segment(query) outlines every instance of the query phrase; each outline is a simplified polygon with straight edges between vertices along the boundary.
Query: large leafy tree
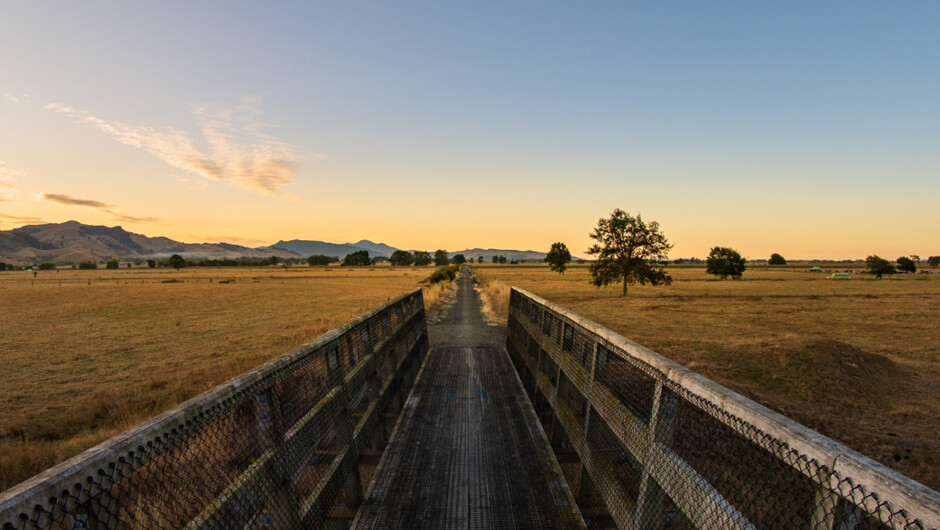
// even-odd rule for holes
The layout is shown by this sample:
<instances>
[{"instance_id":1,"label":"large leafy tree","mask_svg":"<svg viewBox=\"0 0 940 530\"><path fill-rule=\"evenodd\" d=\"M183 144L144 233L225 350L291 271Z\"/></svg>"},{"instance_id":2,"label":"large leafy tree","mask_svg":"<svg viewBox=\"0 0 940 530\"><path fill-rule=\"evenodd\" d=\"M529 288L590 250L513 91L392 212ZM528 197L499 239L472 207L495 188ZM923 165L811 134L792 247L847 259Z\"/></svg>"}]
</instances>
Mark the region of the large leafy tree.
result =
<instances>
[{"instance_id":1,"label":"large leafy tree","mask_svg":"<svg viewBox=\"0 0 940 530\"><path fill-rule=\"evenodd\" d=\"M777 253L772 253L772 254L768 261L768 265L786 265L787 261L784 257Z\"/></svg>"},{"instance_id":2,"label":"large leafy tree","mask_svg":"<svg viewBox=\"0 0 940 530\"><path fill-rule=\"evenodd\" d=\"M329 265L332 261L338 261L338 258L328 256L320 254L321 255L312 255L308 257L307 262L310 266L325 266Z\"/></svg>"},{"instance_id":3,"label":"large leafy tree","mask_svg":"<svg viewBox=\"0 0 940 530\"><path fill-rule=\"evenodd\" d=\"M636 283L658 285L671 283L672 278L661 268L657 267L659 261L667 259L668 253L672 246L660 231L658 223L654 221L647 225L639 214L635 217L619 209L615 209L609 219L601 218L590 237L598 242L587 249L587 254L597 257L590 267L593 285L602 286L622 281L622 296L626 296L628 285Z\"/></svg>"},{"instance_id":4,"label":"large leafy tree","mask_svg":"<svg viewBox=\"0 0 940 530\"><path fill-rule=\"evenodd\" d=\"M186 266L186 262L184 258L178 254L172 254L169 259L169 265L178 270Z\"/></svg>"},{"instance_id":5,"label":"large leafy tree","mask_svg":"<svg viewBox=\"0 0 940 530\"><path fill-rule=\"evenodd\" d=\"M406 266L411 265L414 261L414 256L410 252L402 250L397 250L392 253L389 260L392 266Z\"/></svg>"},{"instance_id":6,"label":"large leafy tree","mask_svg":"<svg viewBox=\"0 0 940 530\"><path fill-rule=\"evenodd\" d=\"M466 257L462 254L456 254L452 259L453 263L459 265L466 263Z\"/></svg>"},{"instance_id":7,"label":"large leafy tree","mask_svg":"<svg viewBox=\"0 0 940 530\"><path fill-rule=\"evenodd\" d=\"M436 266L444 266L448 265L450 261L447 251L442 249L438 249L434 255L434 262Z\"/></svg>"},{"instance_id":8,"label":"large leafy tree","mask_svg":"<svg viewBox=\"0 0 940 530\"><path fill-rule=\"evenodd\" d=\"M874 275L880 279L886 274L889 275L895 274L897 270L891 262L877 255L869 255L865 261L867 272Z\"/></svg>"},{"instance_id":9,"label":"large leafy tree","mask_svg":"<svg viewBox=\"0 0 940 530\"><path fill-rule=\"evenodd\" d=\"M341 266L366 266L371 265L372 261L371 261L368 250L361 250L346 255Z\"/></svg>"},{"instance_id":10,"label":"large leafy tree","mask_svg":"<svg viewBox=\"0 0 940 530\"><path fill-rule=\"evenodd\" d=\"M552 271L563 274L571 260L571 254L566 245L562 242L557 242L552 244L551 248L545 259L548 263Z\"/></svg>"},{"instance_id":11,"label":"large leafy tree","mask_svg":"<svg viewBox=\"0 0 940 530\"><path fill-rule=\"evenodd\" d=\"M746 261L735 249L728 247L715 247L710 250L709 256L706 259L706 272L718 276L723 280L730 276L734 280L740 279L746 269Z\"/></svg>"},{"instance_id":12,"label":"large leafy tree","mask_svg":"<svg viewBox=\"0 0 940 530\"><path fill-rule=\"evenodd\" d=\"M425 251L417 251L417 250L413 252L414 264L418 266L425 266L430 265L433 261L429 252Z\"/></svg>"},{"instance_id":13,"label":"large leafy tree","mask_svg":"<svg viewBox=\"0 0 940 530\"><path fill-rule=\"evenodd\" d=\"M909 257L903 256L896 260L898 270L912 273L916 272L917 268L915 261Z\"/></svg>"}]
</instances>

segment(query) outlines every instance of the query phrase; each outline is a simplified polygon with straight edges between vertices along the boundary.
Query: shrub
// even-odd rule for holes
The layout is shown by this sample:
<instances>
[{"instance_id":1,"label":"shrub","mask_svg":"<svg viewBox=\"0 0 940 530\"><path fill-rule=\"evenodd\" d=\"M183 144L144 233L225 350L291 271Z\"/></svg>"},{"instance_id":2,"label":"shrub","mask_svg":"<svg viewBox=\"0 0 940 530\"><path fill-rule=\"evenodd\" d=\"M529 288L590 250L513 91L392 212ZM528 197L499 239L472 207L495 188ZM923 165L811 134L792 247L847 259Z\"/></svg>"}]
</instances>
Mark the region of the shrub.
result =
<instances>
[{"instance_id":1,"label":"shrub","mask_svg":"<svg viewBox=\"0 0 940 530\"><path fill-rule=\"evenodd\" d=\"M444 267L437 270L428 277L426 281L433 285L441 282L449 282L454 280L459 270L459 266L455 265Z\"/></svg>"},{"instance_id":2,"label":"shrub","mask_svg":"<svg viewBox=\"0 0 940 530\"><path fill-rule=\"evenodd\" d=\"M118 269L119 267L119 263L117 260L111 259L113 260L107 260L106 263L106 268L109 269Z\"/></svg>"},{"instance_id":3,"label":"shrub","mask_svg":"<svg viewBox=\"0 0 940 530\"><path fill-rule=\"evenodd\" d=\"M78 269L83 270L88 270L97 269L97 263L95 262L87 261L83 261L78 263Z\"/></svg>"},{"instance_id":4,"label":"shrub","mask_svg":"<svg viewBox=\"0 0 940 530\"><path fill-rule=\"evenodd\" d=\"M43 262L38 265L38 270L52 270L56 269L56 264L51 262Z\"/></svg>"}]
</instances>

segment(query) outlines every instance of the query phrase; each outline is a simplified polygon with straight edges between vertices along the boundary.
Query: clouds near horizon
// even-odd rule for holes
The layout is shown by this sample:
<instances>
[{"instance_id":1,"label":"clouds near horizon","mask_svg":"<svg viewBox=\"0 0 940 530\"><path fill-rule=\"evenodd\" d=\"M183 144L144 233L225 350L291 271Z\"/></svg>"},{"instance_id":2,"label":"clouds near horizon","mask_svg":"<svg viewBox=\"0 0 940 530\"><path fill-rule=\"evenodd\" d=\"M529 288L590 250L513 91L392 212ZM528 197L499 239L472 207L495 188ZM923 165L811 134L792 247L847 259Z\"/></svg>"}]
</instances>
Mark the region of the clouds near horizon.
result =
<instances>
[{"instance_id":1,"label":"clouds near horizon","mask_svg":"<svg viewBox=\"0 0 940 530\"><path fill-rule=\"evenodd\" d=\"M90 125L102 131L120 143L143 150L176 167L213 181L228 180L248 189L272 196L278 195L282 188L292 183L300 158L289 145L261 132L265 125L259 121L261 110L249 103L218 111L201 106L195 112L207 150L198 149L192 136L187 132L170 127L155 127L140 125L130 125L102 119L87 112L57 103L50 103L43 107L48 110L66 115L81 123Z\"/></svg>"},{"instance_id":2,"label":"clouds near horizon","mask_svg":"<svg viewBox=\"0 0 940 530\"><path fill-rule=\"evenodd\" d=\"M0 162L0 202L11 201L16 197L16 180L18 176L22 176L23 172L14 169L4 162Z\"/></svg>"},{"instance_id":3,"label":"clouds near horizon","mask_svg":"<svg viewBox=\"0 0 940 530\"><path fill-rule=\"evenodd\" d=\"M114 205L91 199L82 199L63 194L55 194L43 193L38 196L38 200L69 206L76 206L94 209L111 216L115 220L133 223L149 223L158 222L159 218L130 216L113 211Z\"/></svg>"}]
</instances>

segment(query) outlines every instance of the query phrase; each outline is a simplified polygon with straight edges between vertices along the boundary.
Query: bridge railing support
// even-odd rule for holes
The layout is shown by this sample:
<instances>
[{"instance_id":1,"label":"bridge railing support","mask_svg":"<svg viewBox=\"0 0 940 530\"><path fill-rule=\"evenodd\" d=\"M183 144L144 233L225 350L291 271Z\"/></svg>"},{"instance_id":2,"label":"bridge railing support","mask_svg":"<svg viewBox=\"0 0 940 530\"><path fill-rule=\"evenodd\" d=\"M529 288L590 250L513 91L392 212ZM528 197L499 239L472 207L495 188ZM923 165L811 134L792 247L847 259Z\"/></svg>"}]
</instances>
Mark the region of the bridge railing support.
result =
<instances>
[{"instance_id":1,"label":"bridge railing support","mask_svg":"<svg viewBox=\"0 0 940 530\"><path fill-rule=\"evenodd\" d=\"M507 344L511 359L534 402L545 404L575 450L581 467L578 500L583 509L596 492L617 528L810 528L831 530L857 528L940 528L940 494L889 469L852 450L711 381L619 335L524 290L511 289Z\"/></svg>"},{"instance_id":2,"label":"bridge railing support","mask_svg":"<svg viewBox=\"0 0 940 530\"><path fill-rule=\"evenodd\" d=\"M353 517L350 512L362 498L359 467L364 447L377 439L376 432L384 428L390 406L403 381L402 374L423 358L428 347L422 291L418 288L364 314L296 350L190 400L3 493L0 497L0 529L64 528L182 528L237 527L318 528Z\"/></svg>"}]
</instances>

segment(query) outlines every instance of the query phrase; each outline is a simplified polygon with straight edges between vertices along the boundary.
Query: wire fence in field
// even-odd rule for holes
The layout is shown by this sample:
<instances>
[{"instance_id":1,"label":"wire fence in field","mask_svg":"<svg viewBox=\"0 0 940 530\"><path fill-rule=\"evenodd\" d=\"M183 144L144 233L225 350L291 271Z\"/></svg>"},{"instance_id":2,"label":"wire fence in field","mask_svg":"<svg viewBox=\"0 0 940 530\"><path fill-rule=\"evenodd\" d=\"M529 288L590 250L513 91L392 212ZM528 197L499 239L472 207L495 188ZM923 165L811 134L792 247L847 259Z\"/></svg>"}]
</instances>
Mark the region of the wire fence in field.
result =
<instances>
[{"instance_id":1,"label":"wire fence in field","mask_svg":"<svg viewBox=\"0 0 940 530\"><path fill-rule=\"evenodd\" d=\"M543 419L562 468L586 519L595 527L637 528L776 529L923 529L940 527L940 497L937 493L805 427L692 372L600 326L519 288L512 289L508 326L508 351L534 405Z\"/></svg>"},{"instance_id":2,"label":"wire fence in field","mask_svg":"<svg viewBox=\"0 0 940 530\"><path fill-rule=\"evenodd\" d=\"M428 348L426 322L421 290L417 289L378 307L290 353L213 389L9 490L0 495L0 523L4 529L155 528L320 528L333 521L344 527L353 517L386 441L387 434Z\"/></svg>"}]
</instances>

